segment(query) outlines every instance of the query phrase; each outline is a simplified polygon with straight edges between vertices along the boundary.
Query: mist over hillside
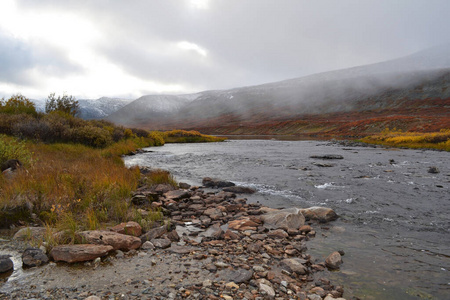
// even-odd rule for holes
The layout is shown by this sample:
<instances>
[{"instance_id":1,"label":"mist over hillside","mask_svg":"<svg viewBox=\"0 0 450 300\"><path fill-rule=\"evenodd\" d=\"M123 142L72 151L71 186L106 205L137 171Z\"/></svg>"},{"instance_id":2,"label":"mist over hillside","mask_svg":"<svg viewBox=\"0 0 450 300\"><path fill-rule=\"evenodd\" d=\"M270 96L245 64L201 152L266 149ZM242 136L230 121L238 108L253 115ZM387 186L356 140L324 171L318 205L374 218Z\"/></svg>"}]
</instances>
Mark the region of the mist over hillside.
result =
<instances>
[{"instance_id":1,"label":"mist over hillside","mask_svg":"<svg viewBox=\"0 0 450 300\"><path fill-rule=\"evenodd\" d=\"M142 97L120 109L107 118L112 121L123 124L144 127L150 129L171 129L175 128L194 129L208 129L231 126L249 127L268 122L298 120L305 116L349 112L359 112L377 109L390 109L395 102L398 107L399 99L420 100L432 98L448 99L450 91L447 87L450 68L450 43L400 58L375 64L316 74L308 76L255 86L243 87L228 90L208 91L185 95L151 95ZM427 90L420 89L421 86L428 86ZM401 104L406 108L411 102Z\"/></svg>"},{"instance_id":2,"label":"mist over hillside","mask_svg":"<svg viewBox=\"0 0 450 300\"><path fill-rule=\"evenodd\" d=\"M134 100L130 99L112 98L107 97L103 97L98 99L77 99L79 104L80 112L78 116L83 119L89 120L90 119L103 119L126 105ZM44 112L46 100L44 99L31 99L34 103L37 111Z\"/></svg>"}]
</instances>

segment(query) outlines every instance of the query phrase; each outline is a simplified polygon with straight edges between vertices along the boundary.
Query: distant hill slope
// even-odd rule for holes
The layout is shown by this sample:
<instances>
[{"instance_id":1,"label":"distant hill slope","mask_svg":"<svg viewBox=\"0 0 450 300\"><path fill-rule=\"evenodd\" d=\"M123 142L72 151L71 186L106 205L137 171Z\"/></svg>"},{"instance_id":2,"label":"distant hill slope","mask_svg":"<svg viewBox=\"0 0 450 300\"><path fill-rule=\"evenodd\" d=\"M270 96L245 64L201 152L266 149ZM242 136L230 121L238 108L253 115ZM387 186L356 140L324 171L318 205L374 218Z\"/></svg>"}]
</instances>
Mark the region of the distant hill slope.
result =
<instances>
[{"instance_id":1,"label":"distant hill slope","mask_svg":"<svg viewBox=\"0 0 450 300\"><path fill-rule=\"evenodd\" d=\"M87 99L82 99L78 100L80 109L80 113L79 117L86 119L103 119L120 109L129 103L133 101L128 99L114 98L103 97L98 99L93 100Z\"/></svg>"},{"instance_id":2,"label":"distant hill slope","mask_svg":"<svg viewBox=\"0 0 450 300\"><path fill-rule=\"evenodd\" d=\"M98 99L77 99L80 108L80 112L79 117L85 119L102 119L113 113L123 107L134 100L129 99L113 98L103 97ZM46 100L32 100L35 104L37 110L43 112L45 111L45 106Z\"/></svg>"},{"instance_id":3,"label":"distant hill slope","mask_svg":"<svg viewBox=\"0 0 450 300\"><path fill-rule=\"evenodd\" d=\"M413 109L416 116L429 115L429 111L437 107L440 121L435 123L442 123L442 118L448 118L450 93L449 83L450 63L450 45L447 44L401 58L380 63L324 73L256 86L244 87L220 91L207 91L195 94L172 96L145 96L131 103L109 116L108 119L119 123L153 129L198 129L208 133L239 134L320 134L333 133L347 135L336 129L354 121L390 115L411 116ZM343 114L352 117L344 122ZM411 123L423 123L422 117L417 117L419 121ZM368 130L359 129L361 134Z\"/></svg>"}]
</instances>

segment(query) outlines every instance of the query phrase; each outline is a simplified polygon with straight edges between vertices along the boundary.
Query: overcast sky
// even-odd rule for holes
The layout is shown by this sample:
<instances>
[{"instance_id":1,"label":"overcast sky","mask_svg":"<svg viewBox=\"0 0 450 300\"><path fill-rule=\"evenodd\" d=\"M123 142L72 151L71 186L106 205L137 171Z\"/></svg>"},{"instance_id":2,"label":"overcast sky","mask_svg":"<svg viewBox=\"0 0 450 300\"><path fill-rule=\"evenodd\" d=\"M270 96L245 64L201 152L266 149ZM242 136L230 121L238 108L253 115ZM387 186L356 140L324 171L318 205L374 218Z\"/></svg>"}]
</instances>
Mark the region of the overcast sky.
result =
<instances>
[{"instance_id":1,"label":"overcast sky","mask_svg":"<svg viewBox=\"0 0 450 300\"><path fill-rule=\"evenodd\" d=\"M176 94L253 85L293 78L320 72L373 63L403 56L450 41L450 0L444 0L304 0L103 0L0 0L0 97L8 97L17 92L31 98L46 98L51 91L61 95L64 91L78 98L121 97L133 99L143 95L159 93Z\"/></svg>"}]
</instances>

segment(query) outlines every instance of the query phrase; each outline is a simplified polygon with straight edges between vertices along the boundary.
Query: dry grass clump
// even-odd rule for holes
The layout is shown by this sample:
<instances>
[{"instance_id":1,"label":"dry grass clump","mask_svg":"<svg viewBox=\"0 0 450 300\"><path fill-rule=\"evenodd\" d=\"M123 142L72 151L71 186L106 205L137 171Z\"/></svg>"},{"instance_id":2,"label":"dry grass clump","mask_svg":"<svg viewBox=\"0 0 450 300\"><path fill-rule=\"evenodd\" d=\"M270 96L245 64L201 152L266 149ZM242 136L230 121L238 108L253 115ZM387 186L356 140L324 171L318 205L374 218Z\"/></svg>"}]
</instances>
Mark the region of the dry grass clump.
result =
<instances>
[{"instance_id":1,"label":"dry grass clump","mask_svg":"<svg viewBox=\"0 0 450 300\"><path fill-rule=\"evenodd\" d=\"M450 129L443 129L438 132L425 133L421 132L404 132L395 129L391 130L387 128L379 134L363 138L361 141L368 143L377 144L400 147L417 148L427 148L443 150L450 151Z\"/></svg>"}]
</instances>

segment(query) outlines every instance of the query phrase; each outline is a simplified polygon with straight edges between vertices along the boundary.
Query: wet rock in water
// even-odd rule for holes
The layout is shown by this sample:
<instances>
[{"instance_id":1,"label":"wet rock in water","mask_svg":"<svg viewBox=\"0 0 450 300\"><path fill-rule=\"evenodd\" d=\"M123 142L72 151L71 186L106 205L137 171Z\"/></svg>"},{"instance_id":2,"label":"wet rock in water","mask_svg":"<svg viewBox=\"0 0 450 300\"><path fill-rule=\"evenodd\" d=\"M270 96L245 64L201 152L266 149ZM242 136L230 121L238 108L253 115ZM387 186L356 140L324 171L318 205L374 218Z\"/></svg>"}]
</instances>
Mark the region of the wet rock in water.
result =
<instances>
[{"instance_id":1,"label":"wet rock in water","mask_svg":"<svg viewBox=\"0 0 450 300\"><path fill-rule=\"evenodd\" d=\"M142 227L136 222L130 221L126 223L121 223L109 229L112 231L118 233L139 237L142 233Z\"/></svg>"},{"instance_id":2,"label":"wet rock in water","mask_svg":"<svg viewBox=\"0 0 450 300\"><path fill-rule=\"evenodd\" d=\"M109 245L80 244L76 244L74 245L59 245L54 247L50 253L50 256L56 261L62 261L70 263L88 261L96 259L98 257L106 256L106 255L115 248Z\"/></svg>"},{"instance_id":3,"label":"wet rock in water","mask_svg":"<svg viewBox=\"0 0 450 300\"><path fill-rule=\"evenodd\" d=\"M320 167L333 167L336 165L332 164L320 163L314 162L313 165Z\"/></svg>"},{"instance_id":4,"label":"wet rock in water","mask_svg":"<svg viewBox=\"0 0 450 300\"><path fill-rule=\"evenodd\" d=\"M235 185L233 182L225 181L219 179L207 177L205 177L204 179L203 177L202 184L206 187L214 187L219 188L235 186Z\"/></svg>"},{"instance_id":5,"label":"wet rock in water","mask_svg":"<svg viewBox=\"0 0 450 300\"><path fill-rule=\"evenodd\" d=\"M295 207L293 208L271 211L263 215L261 215L261 219L265 228L272 229L297 230L304 225L305 219L300 209Z\"/></svg>"},{"instance_id":6,"label":"wet rock in water","mask_svg":"<svg viewBox=\"0 0 450 300\"><path fill-rule=\"evenodd\" d=\"M26 240L30 239L35 240L42 240L46 232L47 228L45 227L24 227L26 228L21 228L13 237L14 240Z\"/></svg>"},{"instance_id":7,"label":"wet rock in water","mask_svg":"<svg viewBox=\"0 0 450 300\"><path fill-rule=\"evenodd\" d=\"M341 155L331 154L328 154L324 155L316 155L310 156L310 158L319 159L325 159L329 160L336 159L341 159L345 158Z\"/></svg>"},{"instance_id":8,"label":"wet rock in water","mask_svg":"<svg viewBox=\"0 0 450 300\"><path fill-rule=\"evenodd\" d=\"M140 238L143 243L147 241L149 241L156 238L160 238L162 236L166 233L167 233L167 226L165 225L151 229L146 233L144 235L140 236Z\"/></svg>"},{"instance_id":9,"label":"wet rock in water","mask_svg":"<svg viewBox=\"0 0 450 300\"><path fill-rule=\"evenodd\" d=\"M223 191L239 194L252 194L256 192L256 190L248 187L238 186L230 186L232 187L227 187L223 188Z\"/></svg>"},{"instance_id":10,"label":"wet rock in water","mask_svg":"<svg viewBox=\"0 0 450 300\"><path fill-rule=\"evenodd\" d=\"M14 266L12 259L11 261L10 255L0 255L0 273L5 273L10 271L13 270Z\"/></svg>"},{"instance_id":11,"label":"wet rock in water","mask_svg":"<svg viewBox=\"0 0 450 300\"><path fill-rule=\"evenodd\" d=\"M342 260L341 254L339 252L335 251L328 256L325 261L326 266L331 269L338 269L341 264L343 263Z\"/></svg>"},{"instance_id":12,"label":"wet rock in water","mask_svg":"<svg viewBox=\"0 0 450 300\"><path fill-rule=\"evenodd\" d=\"M85 231L77 233L79 239L84 242L92 244L103 245L111 245L114 250L119 250L128 251L134 249L138 249L142 243L140 238L109 231L96 230L92 231Z\"/></svg>"},{"instance_id":13,"label":"wet rock in water","mask_svg":"<svg viewBox=\"0 0 450 300\"><path fill-rule=\"evenodd\" d=\"M192 186L188 184L183 182L179 182L178 184L179 188L184 189L190 189L191 187Z\"/></svg>"},{"instance_id":14,"label":"wet rock in water","mask_svg":"<svg viewBox=\"0 0 450 300\"><path fill-rule=\"evenodd\" d=\"M281 261L281 267L285 270L292 273L296 273L300 275L303 275L307 273L307 269L304 265L307 261L303 259L297 258L288 258L290 259L285 259Z\"/></svg>"},{"instance_id":15,"label":"wet rock in water","mask_svg":"<svg viewBox=\"0 0 450 300\"><path fill-rule=\"evenodd\" d=\"M302 213L307 220L316 220L322 223L324 223L332 221L337 219L338 217L334 210L330 208L322 207L309 207L311 208L301 209Z\"/></svg>"},{"instance_id":16,"label":"wet rock in water","mask_svg":"<svg viewBox=\"0 0 450 300\"><path fill-rule=\"evenodd\" d=\"M169 247L170 247L171 243L172 242L168 239L152 239L150 242L157 248L165 249Z\"/></svg>"},{"instance_id":17,"label":"wet rock in water","mask_svg":"<svg viewBox=\"0 0 450 300\"><path fill-rule=\"evenodd\" d=\"M22 255L22 260L24 268L25 267L34 267L46 264L49 260L47 256L41 249L37 248L27 248Z\"/></svg>"},{"instance_id":18,"label":"wet rock in water","mask_svg":"<svg viewBox=\"0 0 450 300\"><path fill-rule=\"evenodd\" d=\"M440 171L436 166L432 166L428 169L428 173L435 174L440 173Z\"/></svg>"}]
</instances>

